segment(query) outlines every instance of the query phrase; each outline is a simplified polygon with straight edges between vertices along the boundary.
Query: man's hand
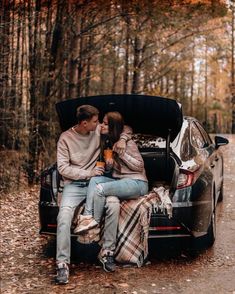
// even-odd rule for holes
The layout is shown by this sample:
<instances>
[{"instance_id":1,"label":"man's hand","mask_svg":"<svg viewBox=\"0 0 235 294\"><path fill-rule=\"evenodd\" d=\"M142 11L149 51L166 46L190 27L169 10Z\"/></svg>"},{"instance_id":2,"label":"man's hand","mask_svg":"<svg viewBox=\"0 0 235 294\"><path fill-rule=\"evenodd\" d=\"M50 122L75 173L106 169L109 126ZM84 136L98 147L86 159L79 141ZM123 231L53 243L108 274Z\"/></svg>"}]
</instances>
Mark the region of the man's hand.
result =
<instances>
[{"instance_id":1,"label":"man's hand","mask_svg":"<svg viewBox=\"0 0 235 294\"><path fill-rule=\"evenodd\" d=\"M116 142L113 146L113 151L117 153L120 157L121 156L125 153L126 147L126 140L125 140L121 138L122 139L118 139L120 140Z\"/></svg>"},{"instance_id":2,"label":"man's hand","mask_svg":"<svg viewBox=\"0 0 235 294\"><path fill-rule=\"evenodd\" d=\"M92 170L91 175L91 177L98 176L100 176L104 174L104 168L102 167L96 167Z\"/></svg>"}]
</instances>

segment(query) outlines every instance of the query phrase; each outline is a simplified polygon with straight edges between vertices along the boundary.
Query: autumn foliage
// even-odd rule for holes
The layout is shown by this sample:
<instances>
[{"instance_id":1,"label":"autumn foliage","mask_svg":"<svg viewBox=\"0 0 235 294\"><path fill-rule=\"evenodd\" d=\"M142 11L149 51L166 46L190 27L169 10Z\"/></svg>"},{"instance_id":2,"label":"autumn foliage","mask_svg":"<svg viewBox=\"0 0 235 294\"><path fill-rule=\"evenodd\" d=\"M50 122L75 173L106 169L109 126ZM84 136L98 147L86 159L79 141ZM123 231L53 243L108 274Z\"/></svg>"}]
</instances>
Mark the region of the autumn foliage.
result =
<instances>
[{"instance_id":1,"label":"autumn foliage","mask_svg":"<svg viewBox=\"0 0 235 294\"><path fill-rule=\"evenodd\" d=\"M233 10L225 1L206 0L176 1L145 0L117 1L70 1L56 0L52 1L40 0L16 1L2 0L1 5L1 19L0 32L1 38L0 67L1 76L0 91L0 144L2 152L9 150L18 152L19 171L26 174L29 183L34 183L43 168L55 161L56 143L60 132L55 111L55 103L62 100L84 96L114 93L130 93L160 95L173 98L182 103L185 114L195 116L204 123L210 132L230 132L232 121L232 107L230 86L231 82L231 37L232 27L231 22ZM6 168L1 168L1 174L5 172ZM4 167L9 165L2 162Z\"/></svg>"}]
</instances>

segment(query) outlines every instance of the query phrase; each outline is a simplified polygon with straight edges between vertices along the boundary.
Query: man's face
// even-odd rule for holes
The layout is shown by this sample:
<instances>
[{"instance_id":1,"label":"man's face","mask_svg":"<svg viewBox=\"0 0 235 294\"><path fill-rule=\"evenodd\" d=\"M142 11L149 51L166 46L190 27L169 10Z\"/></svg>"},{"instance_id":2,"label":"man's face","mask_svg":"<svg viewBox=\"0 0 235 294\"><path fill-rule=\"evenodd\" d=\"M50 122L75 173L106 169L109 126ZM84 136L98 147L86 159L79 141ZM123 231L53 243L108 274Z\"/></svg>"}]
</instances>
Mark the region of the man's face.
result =
<instances>
[{"instance_id":1,"label":"man's face","mask_svg":"<svg viewBox=\"0 0 235 294\"><path fill-rule=\"evenodd\" d=\"M86 121L88 120L84 121L84 125L87 131L87 132L94 131L96 128L99 122L98 117L98 115L93 116L89 121Z\"/></svg>"}]
</instances>

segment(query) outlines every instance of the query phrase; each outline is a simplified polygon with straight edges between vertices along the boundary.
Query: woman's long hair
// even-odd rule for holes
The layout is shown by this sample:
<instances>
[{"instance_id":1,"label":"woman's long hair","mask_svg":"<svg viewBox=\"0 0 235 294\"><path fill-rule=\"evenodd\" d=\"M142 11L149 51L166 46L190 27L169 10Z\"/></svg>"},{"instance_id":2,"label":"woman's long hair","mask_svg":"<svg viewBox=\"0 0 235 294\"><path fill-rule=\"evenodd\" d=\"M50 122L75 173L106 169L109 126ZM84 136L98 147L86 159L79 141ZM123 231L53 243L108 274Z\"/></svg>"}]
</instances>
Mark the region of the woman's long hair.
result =
<instances>
[{"instance_id":1,"label":"woman's long hair","mask_svg":"<svg viewBox=\"0 0 235 294\"><path fill-rule=\"evenodd\" d=\"M112 145L116 143L120 138L121 133L123 132L124 122L122 115L118 112L107 112L106 115L108 123L109 131L109 138Z\"/></svg>"},{"instance_id":2,"label":"woman's long hair","mask_svg":"<svg viewBox=\"0 0 235 294\"><path fill-rule=\"evenodd\" d=\"M108 112L106 114L109 130L108 134L106 135L102 135L101 138L101 154L103 154L105 149L108 147L108 148L112 149L113 145L120 139L120 136L123 131L124 125L124 121L122 115L118 112ZM118 157L116 153L114 153L114 159L118 159L116 158Z\"/></svg>"},{"instance_id":3,"label":"woman's long hair","mask_svg":"<svg viewBox=\"0 0 235 294\"><path fill-rule=\"evenodd\" d=\"M112 149L113 144L114 144L118 141L123 130L124 125L124 121L122 115L118 112L109 112L104 115L108 118L107 119L109 129L109 133L107 135L103 135L102 138L102 142L101 147L104 147L105 142L109 141L110 146Z\"/></svg>"}]
</instances>

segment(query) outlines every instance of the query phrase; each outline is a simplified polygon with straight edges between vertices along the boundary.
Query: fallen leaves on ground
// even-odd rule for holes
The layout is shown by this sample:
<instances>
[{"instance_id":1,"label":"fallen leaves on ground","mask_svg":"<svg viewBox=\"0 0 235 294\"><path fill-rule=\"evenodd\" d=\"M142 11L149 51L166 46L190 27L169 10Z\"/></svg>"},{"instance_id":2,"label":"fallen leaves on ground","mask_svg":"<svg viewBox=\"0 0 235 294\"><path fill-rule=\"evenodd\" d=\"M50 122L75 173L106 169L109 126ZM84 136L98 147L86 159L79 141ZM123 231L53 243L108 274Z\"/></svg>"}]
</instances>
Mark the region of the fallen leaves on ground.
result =
<instances>
[{"instance_id":1,"label":"fallen leaves on ground","mask_svg":"<svg viewBox=\"0 0 235 294\"><path fill-rule=\"evenodd\" d=\"M119 279L104 272L101 267L94 264L88 264L84 263L76 264L71 264L70 270L71 272L69 284L64 286L58 286L54 284L55 272L55 238L50 236L41 236L39 233L39 219L38 210L39 190L38 186L21 192L17 192L6 195L0 199L1 213L1 234L0 245L1 263L0 267L1 275L1 293L7 294L22 293L62 293L66 292L71 293L82 293L86 289L93 293L114 293L118 287L120 289L128 287L128 283L119 284Z\"/></svg>"},{"instance_id":2,"label":"fallen leaves on ground","mask_svg":"<svg viewBox=\"0 0 235 294\"><path fill-rule=\"evenodd\" d=\"M1 228L0 251L2 261L0 266L2 279L1 288L2 293L31 293L29 292L43 287L43 279L35 268L41 264L41 254L43 246L47 243L47 237L43 237L39 235L38 209L37 210L38 196L38 188L36 187L23 192L16 193L12 193L1 198L0 202L1 208ZM44 261L47 268L49 268L54 263L53 258ZM50 272L51 276L54 273Z\"/></svg>"},{"instance_id":3,"label":"fallen leaves on ground","mask_svg":"<svg viewBox=\"0 0 235 294\"><path fill-rule=\"evenodd\" d=\"M58 286L54 284L55 270L55 241L53 237L39 236L39 221L38 210L39 188L35 187L21 192L17 192L6 195L1 195L0 204L0 224L1 228L0 247L1 261L0 265L1 277L0 294L8 294L75 293L110 294L125 293L129 294L150 293L195 293L199 291L203 293L209 289L214 293L234 293L234 268L235 264L234 247L234 180L234 158L233 154L235 135L234 140L225 148L225 183L224 187L225 199L218 207L217 213L218 217L217 226L218 235L214 247L204 252L196 258L191 258L187 253L181 251L176 255L176 243L168 245L167 253L171 253L166 257L166 243L159 241L152 251L157 253L157 260L152 259L150 263L141 268L118 266L114 274L104 272L102 268L96 264L82 263L72 263L70 269L71 274L69 284L64 286Z\"/></svg>"}]
</instances>

